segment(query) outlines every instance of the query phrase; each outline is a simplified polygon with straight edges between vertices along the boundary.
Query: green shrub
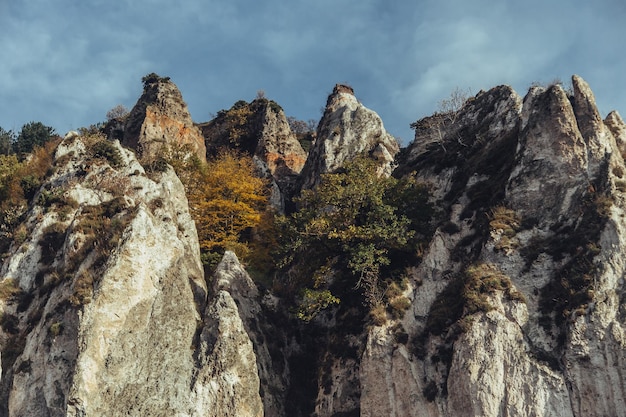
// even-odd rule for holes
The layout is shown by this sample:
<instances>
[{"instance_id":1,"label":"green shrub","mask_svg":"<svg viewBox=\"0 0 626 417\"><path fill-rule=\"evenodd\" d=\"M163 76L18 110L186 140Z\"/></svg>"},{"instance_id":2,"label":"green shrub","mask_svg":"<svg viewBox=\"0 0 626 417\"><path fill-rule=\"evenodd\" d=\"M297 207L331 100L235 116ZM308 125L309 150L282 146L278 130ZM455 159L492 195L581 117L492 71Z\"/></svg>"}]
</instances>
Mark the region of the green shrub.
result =
<instances>
[{"instance_id":1,"label":"green shrub","mask_svg":"<svg viewBox=\"0 0 626 417\"><path fill-rule=\"evenodd\" d=\"M375 326L380 326L384 325L387 321L387 316L385 307L381 304L377 304L369 310L369 318L372 324L377 325Z\"/></svg>"},{"instance_id":2,"label":"green shrub","mask_svg":"<svg viewBox=\"0 0 626 417\"><path fill-rule=\"evenodd\" d=\"M66 232L66 227L60 223L53 223L44 229L42 238L38 242L41 248L41 262L45 265L50 265L54 260L58 252L64 244Z\"/></svg>"},{"instance_id":3,"label":"green shrub","mask_svg":"<svg viewBox=\"0 0 626 417\"><path fill-rule=\"evenodd\" d=\"M326 289L316 282L315 277L331 263L346 284L341 292L333 292L340 298L356 290L363 303L371 309L381 302L387 284L380 279L382 270L388 276L393 276L406 265L407 260L415 262L416 253L421 241L428 232L428 226L434 210L428 199L428 189L410 178L405 179L385 178L377 175L375 162L364 155L347 164L337 173L323 174L321 182L315 189L302 191L298 203L301 209L287 217L278 217L279 240L282 244L279 265L290 271L290 281L285 283L285 289L288 294L298 293L302 288Z\"/></svg>"},{"instance_id":4,"label":"green shrub","mask_svg":"<svg viewBox=\"0 0 626 417\"><path fill-rule=\"evenodd\" d=\"M304 288L302 292L301 301L298 306L296 313L296 317L304 321L309 321L322 310L332 305L341 303L339 299L331 294L331 292L327 290L320 290Z\"/></svg>"},{"instance_id":5,"label":"green shrub","mask_svg":"<svg viewBox=\"0 0 626 417\"><path fill-rule=\"evenodd\" d=\"M20 185L24 193L24 195L27 200L31 200L41 185L41 178L35 175L32 174L22 177L20 181Z\"/></svg>"},{"instance_id":6,"label":"green shrub","mask_svg":"<svg viewBox=\"0 0 626 417\"><path fill-rule=\"evenodd\" d=\"M466 314L471 314L481 311L487 312L494 308L487 302L487 295L492 294L497 291L503 291L506 297L510 300L520 301L525 300L524 295L513 289L510 278L500 271L495 265L487 263L480 263L467 268L465 273L466 279L463 295L465 299L465 304Z\"/></svg>"},{"instance_id":7,"label":"green shrub","mask_svg":"<svg viewBox=\"0 0 626 417\"><path fill-rule=\"evenodd\" d=\"M393 319L398 319L402 318L411 305L410 300L406 297L400 296L395 298L390 301L388 309Z\"/></svg>"},{"instance_id":8,"label":"green shrub","mask_svg":"<svg viewBox=\"0 0 626 417\"><path fill-rule=\"evenodd\" d=\"M96 158L101 158L106 159L113 168L118 168L124 164L124 160L120 151L117 146L113 143L105 139L103 139L94 143L90 148L91 157Z\"/></svg>"},{"instance_id":9,"label":"green shrub","mask_svg":"<svg viewBox=\"0 0 626 417\"><path fill-rule=\"evenodd\" d=\"M49 332L50 334L53 338L58 336L62 333L64 328L64 324L61 322L55 322L51 324L49 328Z\"/></svg>"},{"instance_id":10,"label":"green shrub","mask_svg":"<svg viewBox=\"0 0 626 417\"><path fill-rule=\"evenodd\" d=\"M75 229L85 235L85 239L82 245L77 251L73 253L68 264L68 270L73 272L94 250L93 266L97 268L104 264L114 249L118 246L124 231L134 215L136 208L128 208L126 202L122 196L100 205L86 206L82 208L80 220Z\"/></svg>"},{"instance_id":11,"label":"green shrub","mask_svg":"<svg viewBox=\"0 0 626 417\"><path fill-rule=\"evenodd\" d=\"M94 280L92 275L89 271L85 271L76 277L74 281L72 286L73 292L69 299L70 303L75 307L82 306L91 302L93 294L93 290Z\"/></svg>"},{"instance_id":12,"label":"green shrub","mask_svg":"<svg viewBox=\"0 0 626 417\"><path fill-rule=\"evenodd\" d=\"M145 87L150 84L161 82L166 82L170 80L170 77L161 77L157 74L153 72L142 77L142 81L144 86Z\"/></svg>"},{"instance_id":13,"label":"green shrub","mask_svg":"<svg viewBox=\"0 0 626 417\"><path fill-rule=\"evenodd\" d=\"M489 263L479 263L469 267L461 274L453 278L449 285L439 294L431 306L427 321L426 329L430 334L440 335L464 317L480 312L488 312L494 308L488 301L488 296L498 291L502 291L507 299L513 301L526 302L523 294L514 289L509 277L507 276L494 265Z\"/></svg>"},{"instance_id":14,"label":"green shrub","mask_svg":"<svg viewBox=\"0 0 626 417\"><path fill-rule=\"evenodd\" d=\"M512 238L521 227L521 220L518 214L513 210L500 205L491 210L491 213L489 217L491 230L503 230L504 235Z\"/></svg>"}]
</instances>

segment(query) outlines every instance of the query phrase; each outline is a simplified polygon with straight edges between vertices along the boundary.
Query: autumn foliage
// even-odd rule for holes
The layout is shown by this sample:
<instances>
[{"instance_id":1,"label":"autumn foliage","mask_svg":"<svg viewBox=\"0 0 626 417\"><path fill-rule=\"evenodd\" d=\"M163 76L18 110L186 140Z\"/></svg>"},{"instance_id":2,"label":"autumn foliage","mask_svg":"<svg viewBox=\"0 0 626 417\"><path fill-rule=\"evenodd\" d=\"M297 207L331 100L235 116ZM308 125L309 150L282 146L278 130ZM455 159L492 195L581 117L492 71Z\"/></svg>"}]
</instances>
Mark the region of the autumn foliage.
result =
<instances>
[{"instance_id":1,"label":"autumn foliage","mask_svg":"<svg viewBox=\"0 0 626 417\"><path fill-rule=\"evenodd\" d=\"M49 140L41 146L37 146L33 149L31 157L23 161L19 161L16 155L0 155L0 253L4 253L15 238L18 225L23 221L29 202L35 195L52 165L53 156L59 140Z\"/></svg>"},{"instance_id":2,"label":"autumn foliage","mask_svg":"<svg viewBox=\"0 0 626 417\"><path fill-rule=\"evenodd\" d=\"M192 213L197 220L197 226L202 249L212 252L231 249L245 256L246 249L244 233L258 225L261 220L261 216L266 207L267 201L265 181L255 176L253 163L251 158L237 155L229 152L224 152L214 160L208 162L206 166L199 172L200 176L199 180L190 190L189 196Z\"/></svg>"},{"instance_id":3,"label":"autumn foliage","mask_svg":"<svg viewBox=\"0 0 626 417\"><path fill-rule=\"evenodd\" d=\"M206 260L215 258L226 250L232 250L245 261L250 255L254 232L262 223L262 219L267 219L268 189L266 180L258 177L251 157L242 155L232 150L223 150L214 158L205 163L183 147L170 149L165 153L167 162L171 163L185 187L192 216L196 224L201 250Z\"/></svg>"}]
</instances>

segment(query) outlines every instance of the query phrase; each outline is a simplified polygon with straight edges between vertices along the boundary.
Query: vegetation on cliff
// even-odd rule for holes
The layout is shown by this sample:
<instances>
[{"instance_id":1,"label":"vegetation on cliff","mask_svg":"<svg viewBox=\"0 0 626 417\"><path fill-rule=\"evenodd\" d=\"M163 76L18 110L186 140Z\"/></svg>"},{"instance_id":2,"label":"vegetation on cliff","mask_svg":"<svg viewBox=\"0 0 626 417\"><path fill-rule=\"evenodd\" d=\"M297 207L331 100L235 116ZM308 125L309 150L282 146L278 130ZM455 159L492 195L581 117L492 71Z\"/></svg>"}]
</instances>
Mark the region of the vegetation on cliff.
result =
<instances>
[{"instance_id":1,"label":"vegetation on cliff","mask_svg":"<svg viewBox=\"0 0 626 417\"><path fill-rule=\"evenodd\" d=\"M172 146L164 147L156 159L143 162L152 170L167 170L167 164L171 164L185 187L191 214L195 221L204 263L209 267L215 266L226 250L232 250L244 261L261 262L251 249L255 229L263 226L262 221L271 221L271 217L268 213L268 186L267 181L259 177L251 157L224 147L217 155L206 162L202 161L186 146Z\"/></svg>"},{"instance_id":2,"label":"vegetation on cliff","mask_svg":"<svg viewBox=\"0 0 626 417\"><path fill-rule=\"evenodd\" d=\"M304 190L297 201L300 208L292 214L278 219L280 232L281 252L280 265L283 269L279 283L287 293L300 293L297 315L308 321L323 308L338 302L342 294L332 294L332 287L346 287L337 283L347 280L349 288L361 294L364 304L371 308L378 306L383 302L388 283L382 277L397 276L405 264L391 261L415 261L420 243L428 232L428 226L434 210L428 199L429 194L426 187L409 178L400 180L377 175L375 161L362 156L346 164L342 170L334 173L323 174L319 186L310 190Z\"/></svg>"}]
</instances>

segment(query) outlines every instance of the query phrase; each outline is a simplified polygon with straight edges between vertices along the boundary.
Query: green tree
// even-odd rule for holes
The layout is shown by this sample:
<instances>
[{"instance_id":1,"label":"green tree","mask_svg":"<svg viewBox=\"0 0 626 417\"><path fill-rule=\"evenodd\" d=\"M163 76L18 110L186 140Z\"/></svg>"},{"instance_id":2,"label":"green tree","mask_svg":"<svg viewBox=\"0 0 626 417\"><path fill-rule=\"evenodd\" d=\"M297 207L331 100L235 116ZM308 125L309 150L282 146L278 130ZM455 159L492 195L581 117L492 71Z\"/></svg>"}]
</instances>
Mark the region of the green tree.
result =
<instances>
[{"instance_id":1,"label":"green tree","mask_svg":"<svg viewBox=\"0 0 626 417\"><path fill-rule=\"evenodd\" d=\"M323 175L319 186L312 190L304 190L297 202L301 208L289 217L279 218L282 265L288 272L284 275L292 280L284 283L288 290L301 293L301 307L305 307L305 312L299 311L298 316L310 318L319 310L338 301L327 292L338 270L350 279L351 287L361 292L365 304L371 308L382 302L383 286L380 270L389 266L392 258L400 252L415 254L420 234L414 229L428 224L433 212L428 200L428 188L409 179L402 180L377 176L375 162L365 157L359 157L345 166L340 172ZM413 204L420 204L419 210L414 208Z\"/></svg>"},{"instance_id":2,"label":"green tree","mask_svg":"<svg viewBox=\"0 0 626 417\"><path fill-rule=\"evenodd\" d=\"M23 126L15 142L15 149L16 153L21 154L30 153L37 146L42 146L52 138L55 134L54 128L45 125L40 122L29 122Z\"/></svg>"},{"instance_id":3,"label":"green tree","mask_svg":"<svg viewBox=\"0 0 626 417\"><path fill-rule=\"evenodd\" d=\"M11 130L7 131L0 127L0 155L8 155L13 153L13 148L15 140L15 134Z\"/></svg>"},{"instance_id":4,"label":"green tree","mask_svg":"<svg viewBox=\"0 0 626 417\"><path fill-rule=\"evenodd\" d=\"M170 80L170 77L161 77L157 74L153 72L142 77L142 80L144 87L150 84L161 82L165 82Z\"/></svg>"}]
</instances>

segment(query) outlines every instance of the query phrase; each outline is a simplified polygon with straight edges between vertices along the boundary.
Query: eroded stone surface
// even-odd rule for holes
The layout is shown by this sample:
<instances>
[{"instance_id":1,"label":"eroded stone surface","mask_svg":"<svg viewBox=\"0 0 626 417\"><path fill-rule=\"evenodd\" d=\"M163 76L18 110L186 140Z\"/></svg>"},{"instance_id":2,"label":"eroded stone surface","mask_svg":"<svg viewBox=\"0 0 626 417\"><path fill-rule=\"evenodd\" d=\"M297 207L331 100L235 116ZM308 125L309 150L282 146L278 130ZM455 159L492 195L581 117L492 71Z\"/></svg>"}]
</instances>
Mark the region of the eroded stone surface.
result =
<instances>
[{"instance_id":1,"label":"eroded stone surface","mask_svg":"<svg viewBox=\"0 0 626 417\"><path fill-rule=\"evenodd\" d=\"M335 171L349 161L362 154L368 155L378 162L380 175L390 175L394 167L394 158L400 147L394 137L387 133L379 116L373 111L362 105L356 98L351 88L337 84L328 99L324 114L318 126L317 133L317 138L311 149L302 174L303 188L313 188L319 181L321 174Z\"/></svg>"}]
</instances>

